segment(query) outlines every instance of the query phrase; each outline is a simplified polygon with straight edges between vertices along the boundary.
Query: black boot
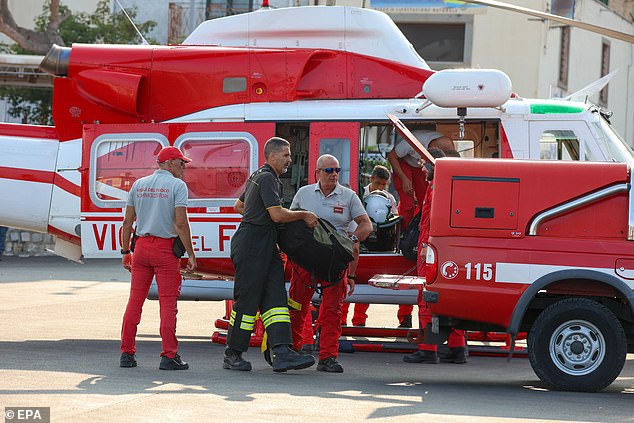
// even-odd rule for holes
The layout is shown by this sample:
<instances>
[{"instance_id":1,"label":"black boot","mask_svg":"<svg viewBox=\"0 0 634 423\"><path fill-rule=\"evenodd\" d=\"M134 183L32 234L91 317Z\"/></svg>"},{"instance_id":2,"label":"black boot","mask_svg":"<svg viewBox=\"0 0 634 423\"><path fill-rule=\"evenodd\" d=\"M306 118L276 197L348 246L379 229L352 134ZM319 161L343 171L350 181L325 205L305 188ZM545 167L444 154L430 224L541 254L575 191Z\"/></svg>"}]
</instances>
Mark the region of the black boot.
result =
<instances>
[{"instance_id":1,"label":"black boot","mask_svg":"<svg viewBox=\"0 0 634 423\"><path fill-rule=\"evenodd\" d=\"M185 370L189 369L188 363L184 362L177 353L173 358L169 358L163 355L160 362L159 369L164 370Z\"/></svg>"},{"instance_id":2,"label":"black boot","mask_svg":"<svg viewBox=\"0 0 634 423\"><path fill-rule=\"evenodd\" d=\"M288 370L297 370L307 368L315 364L315 358L311 355L301 354L291 349L289 345L278 345L273 348L272 352L273 360L273 371L278 372L284 372Z\"/></svg>"},{"instance_id":3,"label":"black boot","mask_svg":"<svg viewBox=\"0 0 634 423\"><path fill-rule=\"evenodd\" d=\"M250 371L252 368L251 363L242 357L242 352L234 350L230 348L226 348L224 353L223 366L224 369L234 370L241 371Z\"/></svg>"},{"instance_id":4,"label":"black boot","mask_svg":"<svg viewBox=\"0 0 634 423\"><path fill-rule=\"evenodd\" d=\"M450 349L447 355L442 358L442 361L445 362L459 364L463 364L467 362L467 355L465 347L455 347Z\"/></svg>"},{"instance_id":5,"label":"black boot","mask_svg":"<svg viewBox=\"0 0 634 423\"><path fill-rule=\"evenodd\" d=\"M343 373L343 368L341 364L333 357L329 357L319 361L317 368L318 372L319 371L334 373Z\"/></svg>"},{"instance_id":6,"label":"black boot","mask_svg":"<svg viewBox=\"0 0 634 423\"><path fill-rule=\"evenodd\" d=\"M412 315L404 315L398 327L401 328L412 328Z\"/></svg>"},{"instance_id":7,"label":"black boot","mask_svg":"<svg viewBox=\"0 0 634 423\"><path fill-rule=\"evenodd\" d=\"M419 350L414 353L407 355L403 356L403 361L409 363L418 363L435 364L439 364L439 358L436 351Z\"/></svg>"},{"instance_id":8,"label":"black boot","mask_svg":"<svg viewBox=\"0 0 634 423\"><path fill-rule=\"evenodd\" d=\"M137 365L137 363L136 358L134 354L124 353L122 353L120 357L120 367L129 368L138 366Z\"/></svg>"}]
</instances>

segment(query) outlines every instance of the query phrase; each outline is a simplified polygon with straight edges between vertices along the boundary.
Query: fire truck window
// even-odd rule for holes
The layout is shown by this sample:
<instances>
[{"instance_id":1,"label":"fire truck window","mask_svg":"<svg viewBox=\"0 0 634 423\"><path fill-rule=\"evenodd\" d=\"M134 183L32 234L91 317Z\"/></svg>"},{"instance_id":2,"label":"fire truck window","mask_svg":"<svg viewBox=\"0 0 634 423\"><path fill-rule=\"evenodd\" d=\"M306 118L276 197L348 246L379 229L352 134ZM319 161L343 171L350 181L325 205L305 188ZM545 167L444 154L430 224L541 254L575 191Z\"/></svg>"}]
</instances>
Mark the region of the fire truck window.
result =
<instances>
[{"instance_id":1,"label":"fire truck window","mask_svg":"<svg viewBox=\"0 0 634 423\"><path fill-rule=\"evenodd\" d=\"M335 156L339 161L342 170L339 175L339 183L350 188L350 139L342 138L323 138L320 142L320 150L319 155L328 154Z\"/></svg>"},{"instance_id":2,"label":"fire truck window","mask_svg":"<svg viewBox=\"0 0 634 423\"><path fill-rule=\"evenodd\" d=\"M579 160L579 139L572 130L549 130L543 132L540 139L540 159L545 160Z\"/></svg>"},{"instance_id":3,"label":"fire truck window","mask_svg":"<svg viewBox=\"0 0 634 423\"><path fill-rule=\"evenodd\" d=\"M181 147L184 154L193 160L187 167L184 179L189 189L191 199L229 199L238 198L243 191L245 182L250 174L251 152L251 145L244 139L197 139L184 142Z\"/></svg>"},{"instance_id":4,"label":"fire truck window","mask_svg":"<svg viewBox=\"0 0 634 423\"><path fill-rule=\"evenodd\" d=\"M127 200L128 193L134 181L153 172L156 168L156 158L162 146L158 141L152 140L119 141L114 140L99 143L96 150L96 174L94 193L99 200L109 201L118 200Z\"/></svg>"}]
</instances>

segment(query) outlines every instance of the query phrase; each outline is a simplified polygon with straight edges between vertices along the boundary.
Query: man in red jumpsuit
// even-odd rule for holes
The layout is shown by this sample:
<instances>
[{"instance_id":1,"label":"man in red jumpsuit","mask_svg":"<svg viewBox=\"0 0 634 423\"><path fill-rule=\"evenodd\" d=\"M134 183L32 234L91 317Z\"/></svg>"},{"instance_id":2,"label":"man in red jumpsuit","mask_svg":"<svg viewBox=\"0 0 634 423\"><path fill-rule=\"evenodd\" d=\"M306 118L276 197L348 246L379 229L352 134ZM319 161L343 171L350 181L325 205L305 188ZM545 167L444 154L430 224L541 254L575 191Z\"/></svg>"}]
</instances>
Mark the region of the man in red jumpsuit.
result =
<instances>
[{"instance_id":1,"label":"man in red jumpsuit","mask_svg":"<svg viewBox=\"0 0 634 423\"><path fill-rule=\"evenodd\" d=\"M299 305L298 309L290 311L294 350L302 349L305 321L309 314L310 301L313 296L315 284L323 286L323 296L318 319L320 323L320 352L317 370L335 373L343 373L343 368L337 360L338 354L338 340L341 334L341 307L346 294L346 288L349 284L348 295L353 293L356 267L358 262L359 240L365 240L372 231L372 225L360 199L354 191L339 184L338 179L341 168L337 159L331 155L322 155L317 162L318 182L299 189L292 202L291 208L311 211L321 218L329 221L340 233L349 235L354 243L354 261L349 265L348 274L341 282L328 286L328 283L315 277L314 285L311 273L293 263L289 299ZM357 223L357 227L353 233L348 234L348 227L353 220Z\"/></svg>"},{"instance_id":2,"label":"man in red jumpsuit","mask_svg":"<svg viewBox=\"0 0 634 423\"><path fill-rule=\"evenodd\" d=\"M430 215L433 189L434 165L427 165L427 178L429 185L425 196L421 214L420 231L418 242L419 248L419 254L417 262L417 272L418 276L425 276L425 261L427 244L429 237ZM452 328L448 340L449 352L447 356L443 357L443 361L459 364L466 363L466 352L465 331ZM440 360L437 353L437 345L421 343L418 346L418 351L403 357L404 361L410 363L424 363L437 364ZM422 290L418 297L419 318L420 326L424 329L432 320L432 315L428 308L426 303L422 300ZM441 150L433 148L429 150L431 155L436 158L445 157L445 153ZM457 151L447 151L447 156L460 157Z\"/></svg>"},{"instance_id":3,"label":"man in red jumpsuit","mask_svg":"<svg viewBox=\"0 0 634 423\"><path fill-rule=\"evenodd\" d=\"M393 169L394 186L399 196L398 213L402 217L401 228L404 232L410 222L416 214L424 199L428 184L420 164L420 155L403 139L399 139L387 157ZM426 149L437 148L444 151L454 150L455 147L451 139L438 132L426 130L414 130L413 134ZM400 305L397 314L399 327L412 328L412 317L413 305Z\"/></svg>"}]
</instances>

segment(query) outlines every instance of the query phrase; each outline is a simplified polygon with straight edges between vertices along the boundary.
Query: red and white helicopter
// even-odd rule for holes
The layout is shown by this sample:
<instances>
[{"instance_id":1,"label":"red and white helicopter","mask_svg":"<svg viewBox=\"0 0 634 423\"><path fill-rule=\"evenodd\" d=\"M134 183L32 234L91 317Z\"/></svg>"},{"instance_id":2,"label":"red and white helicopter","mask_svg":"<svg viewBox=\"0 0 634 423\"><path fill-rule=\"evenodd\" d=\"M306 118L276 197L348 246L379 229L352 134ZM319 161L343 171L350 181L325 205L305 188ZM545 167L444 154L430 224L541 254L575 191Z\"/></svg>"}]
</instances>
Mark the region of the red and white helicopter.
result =
<instances>
[{"instance_id":1,"label":"red and white helicopter","mask_svg":"<svg viewBox=\"0 0 634 423\"><path fill-rule=\"evenodd\" d=\"M529 100L511 94L510 80L500 71L432 71L388 16L372 9L312 6L265 10L203 22L180 46L74 45L70 48L53 47L40 67L55 76L53 112L55 127L0 124L0 194L5 200L0 212L0 224L56 235L55 253L71 259L119 256L122 209L133 181L154 171L158 149L173 144L194 160L184 176L190 191L189 211L199 267L197 275L185 275L181 299L222 300L232 298L230 240L241 220L231 206L242 191L248 175L264 162L263 143L274 134L288 139L292 144L293 166L282 178L285 199L289 204L298 187L314 181L316 157L327 152L338 157L342 165L341 182L358 189L377 160L392 146L397 136L386 114L398 116L410 129L432 128L451 137L465 156L577 160L620 161L634 165L634 153L611 127L605 113L591 103L560 100ZM416 292L378 289L364 283L375 274L402 274L414 265L397 251L395 238L363 252L357 274L359 285L350 301L370 303L416 303Z\"/></svg>"}]
</instances>

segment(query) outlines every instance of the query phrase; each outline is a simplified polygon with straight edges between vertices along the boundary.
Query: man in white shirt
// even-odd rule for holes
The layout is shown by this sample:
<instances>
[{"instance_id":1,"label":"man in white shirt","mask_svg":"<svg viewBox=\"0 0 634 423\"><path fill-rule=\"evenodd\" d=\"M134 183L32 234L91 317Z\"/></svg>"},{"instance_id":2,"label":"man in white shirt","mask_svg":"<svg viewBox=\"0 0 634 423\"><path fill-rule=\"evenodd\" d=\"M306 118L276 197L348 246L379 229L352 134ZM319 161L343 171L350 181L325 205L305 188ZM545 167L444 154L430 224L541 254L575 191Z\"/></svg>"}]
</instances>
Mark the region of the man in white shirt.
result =
<instances>
[{"instance_id":1,"label":"man in white shirt","mask_svg":"<svg viewBox=\"0 0 634 423\"><path fill-rule=\"evenodd\" d=\"M428 184L425 173L420 164L420 155L401 137L387 157L392 167L394 175L394 185L399 197L398 213L401 217L401 228L404 232L413 218L424 199ZM425 148L438 148L444 151L455 150L453 141L439 132L425 130L411 131ZM397 315L399 322L399 327L412 328L412 305L400 305Z\"/></svg>"},{"instance_id":2,"label":"man in white shirt","mask_svg":"<svg viewBox=\"0 0 634 423\"><path fill-rule=\"evenodd\" d=\"M311 211L319 217L328 221L341 233L348 235L354 243L354 261L350 263L347 277L334 285L330 285L318 278L312 275L294 263L288 299L299 305L297 310L290 310L294 349L299 350L302 346L305 320L309 315L309 305L314 293L316 283L324 287L319 319L321 324L319 362L316 370L335 373L343 373L343 367L337 362L338 350L338 340L341 334L341 307L349 285L348 295L353 294L356 268L358 262L359 242L366 239L372 231L372 225L363 205L356 192L339 184L338 179L341 168L337 159L331 155L322 155L317 161L318 183L305 186L299 189L292 202L291 209L295 210L299 209ZM348 229L351 221L355 221L359 226L349 235Z\"/></svg>"}]
</instances>

